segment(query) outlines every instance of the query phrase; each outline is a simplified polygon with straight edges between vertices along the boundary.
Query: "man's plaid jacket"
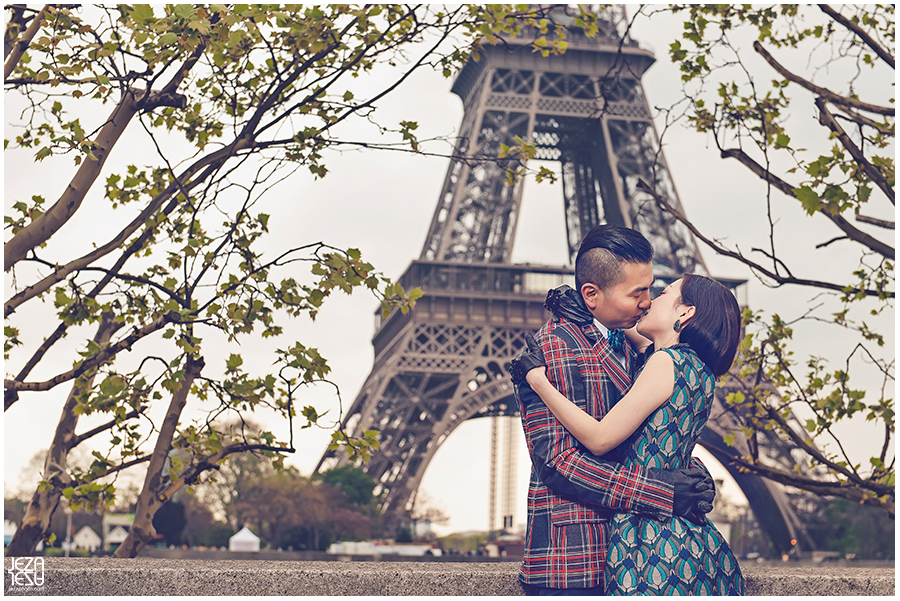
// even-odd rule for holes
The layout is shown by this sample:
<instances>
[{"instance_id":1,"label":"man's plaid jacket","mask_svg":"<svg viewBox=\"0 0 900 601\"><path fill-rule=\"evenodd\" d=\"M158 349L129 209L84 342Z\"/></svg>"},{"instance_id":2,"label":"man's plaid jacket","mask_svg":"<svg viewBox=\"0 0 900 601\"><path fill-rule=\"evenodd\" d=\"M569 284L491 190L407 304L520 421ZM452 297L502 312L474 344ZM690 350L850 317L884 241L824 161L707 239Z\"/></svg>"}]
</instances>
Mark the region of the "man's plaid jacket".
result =
<instances>
[{"instance_id":1,"label":"man's plaid jacket","mask_svg":"<svg viewBox=\"0 0 900 601\"><path fill-rule=\"evenodd\" d=\"M590 588L605 585L603 576L606 558L608 521L613 512L639 513L662 518L672 516L673 490L672 483L652 478L644 468L625 468L617 463L594 456L570 434L523 380L516 391L528 448L533 464L528 495L528 518L524 559L519 578L529 585L548 588ZM535 337L544 354L548 379L565 396L597 419L602 418L630 387L635 358L633 350L626 344L626 369L622 368L578 293L567 285L549 292L545 305L554 317L538 331ZM665 478L669 473L654 470L654 476Z\"/></svg>"}]
</instances>

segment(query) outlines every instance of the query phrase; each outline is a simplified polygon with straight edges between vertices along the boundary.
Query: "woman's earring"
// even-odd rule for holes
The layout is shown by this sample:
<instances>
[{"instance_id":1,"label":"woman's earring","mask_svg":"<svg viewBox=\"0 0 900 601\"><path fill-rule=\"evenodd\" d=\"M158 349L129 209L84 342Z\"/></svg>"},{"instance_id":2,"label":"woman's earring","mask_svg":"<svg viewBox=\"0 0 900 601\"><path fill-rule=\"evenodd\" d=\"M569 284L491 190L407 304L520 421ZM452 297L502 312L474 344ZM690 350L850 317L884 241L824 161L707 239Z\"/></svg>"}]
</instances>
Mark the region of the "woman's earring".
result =
<instances>
[{"instance_id":1,"label":"woman's earring","mask_svg":"<svg viewBox=\"0 0 900 601\"><path fill-rule=\"evenodd\" d=\"M680 320L678 320L673 324L673 328L675 332L679 332L682 326Z\"/></svg>"}]
</instances>

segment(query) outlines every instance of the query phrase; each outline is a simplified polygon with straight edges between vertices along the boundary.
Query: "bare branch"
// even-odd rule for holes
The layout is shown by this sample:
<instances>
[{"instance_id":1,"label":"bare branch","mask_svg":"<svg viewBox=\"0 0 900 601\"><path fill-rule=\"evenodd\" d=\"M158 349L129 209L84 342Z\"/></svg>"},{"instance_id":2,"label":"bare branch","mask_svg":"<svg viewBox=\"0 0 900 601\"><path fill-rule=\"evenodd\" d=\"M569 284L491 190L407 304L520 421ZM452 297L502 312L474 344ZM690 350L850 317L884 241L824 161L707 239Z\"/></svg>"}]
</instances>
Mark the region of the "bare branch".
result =
<instances>
[{"instance_id":1,"label":"bare branch","mask_svg":"<svg viewBox=\"0 0 900 601\"><path fill-rule=\"evenodd\" d=\"M888 50L881 45L856 23L845 17L826 4L818 4L819 8L833 19L854 33L882 59L892 68L895 68L895 60Z\"/></svg>"},{"instance_id":2,"label":"bare branch","mask_svg":"<svg viewBox=\"0 0 900 601\"><path fill-rule=\"evenodd\" d=\"M872 127L885 136L893 137L895 134L895 128L893 124L880 123L864 116L848 107L840 106L841 110L846 114L839 113L834 116L865 126Z\"/></svg>"},{"instance_id":3,"label":"bare branch","mask_svg":"<svg viewBox=\"0 0 900 601\"><path fill-rule=\"evenodd\" d=\"M895 221L889 221L863 215L857 215L856 220L861 222L866 223L880 227L885 229L894 230L895 228Z\"/></svg>"},{"instance_id":4,"label":"bare branch","mask_svg":"<svg viewBox=\"0 0 900 601\"><path fill-rule=\"evenodd\" d=\"M887 258L893 259L895 255L895 249L889 245L882 242L855 227L839 214L834 214L820 207L819 212L830 220L850 238ZM796 198L795 188L757 163L741 149L728 149L721 152L722 158L735 158L763 180L773 185L787 195Z\"/></svg>"},{"instance_id":5,"label":"bare branch","mask_svg":"<svg viewBox=\"0 0 900 601\"><path fill-rule=\"evenodd\" d=\"M846 240L850 239L846 236L840 236L831 239L827 241L816 245L816 249L822 248L826 247L835 242L842 240Z\"/></svg>"},{"instance_id":6,"label":"bare branch","mask_svg":"<svg viewBox=\"0 0 900 601\"><path fill-rule=\"evenodd\" d=\"M141 415L145 408L146 407L141 407L140 409L131 411L127 413L120 419L114 419L104 424L77 436L74 438L71 446L73 447L77 446L82 442L112 428L118 424L124 421Z\"/></svg>"},{"instance_id":7,"label":"bare branch","mask_svg":"<svg viewBox=\"0 0 900 601\"><path fill-rule=\"evenodd\" d=\"M144 455L146 456L139 457L132 460L113 467L97 475L92 477L90 481L92 482L113 474L123 471L137 465L148 462L151 458L151 455Z\"/></svg>"},{"instance_id":8,"label":"bare branch","mask_svg":"<svg viewBox=\"0 0 900 601\"><path fill-rule=\"evenodd\" d=\"M885 107L868 103L852 98L841 96L827 89L816 85L790 72L774 59L765 49L759 41L755 41L753 45L754 49L780 74L787 79L838 105L850 107L882 115L893 116L895 112L894 107Z\"/></svg>"},{"instance_id":9,"label":"bare branch","mask_svg":"<svg viewBox=\"0 0 900 601\"><path fill-rule=\"evenodd\" d=\"M775 281L780 285L792 284L826 289L838 292L844 292L848 286L823 281L781 276L772 272L766 268L736 252L726 249L702 235L692 223L680 213L672 207L641 178L637 183L637 188L653 196L660 207L686 226L694 235L717 253L721 255L733 258ZM853 288L851 292L860 292L867 296L878 296L884 293L876 290ZM891 292L888 296L893 299L895 293Z\"/></svg>"}]
</instances>

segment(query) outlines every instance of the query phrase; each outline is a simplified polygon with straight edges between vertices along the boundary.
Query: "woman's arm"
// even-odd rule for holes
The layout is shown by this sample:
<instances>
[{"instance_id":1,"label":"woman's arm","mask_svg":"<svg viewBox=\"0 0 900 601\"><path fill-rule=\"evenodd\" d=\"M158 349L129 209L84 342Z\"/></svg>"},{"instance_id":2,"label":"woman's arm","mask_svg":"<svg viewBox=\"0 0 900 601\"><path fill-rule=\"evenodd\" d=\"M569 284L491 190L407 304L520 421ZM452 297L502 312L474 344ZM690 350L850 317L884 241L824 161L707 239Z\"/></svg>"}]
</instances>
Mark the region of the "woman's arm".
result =
<instances>
[{"instance_id":1,"label":"woman's arm","mask_svg":"<svg viewBox=\"0 0 900 601\"><path fill-rule=\"evenodd\" d=\"M570 401L552 386L547 378L544 368L536 368L529 371L526 376L527 382L569 432L595 455L603 455L614 448L634 432L652 412L670 398L674 385L674 366L671 358L665 351L653 354L630 390L606 415L602 420L598 421Z\"/></svg>"}]
</instances>

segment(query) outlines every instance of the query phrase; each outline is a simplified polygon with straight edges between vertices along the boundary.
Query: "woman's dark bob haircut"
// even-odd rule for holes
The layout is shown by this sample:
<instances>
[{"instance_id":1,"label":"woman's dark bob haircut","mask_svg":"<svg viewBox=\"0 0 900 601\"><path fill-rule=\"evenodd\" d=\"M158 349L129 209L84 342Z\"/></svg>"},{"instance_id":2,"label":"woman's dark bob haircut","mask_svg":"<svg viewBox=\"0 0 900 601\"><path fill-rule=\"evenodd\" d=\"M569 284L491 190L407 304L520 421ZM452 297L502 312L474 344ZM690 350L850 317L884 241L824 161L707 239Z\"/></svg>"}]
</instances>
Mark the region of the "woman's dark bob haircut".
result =
<instances>
[{"instance_id":1,"label":"woman's dark bob haircut","mask_svg":"<svg viewBox=\"0 0 900 601\"><path fill-rule=\"evenodd\" d=\"M686 274L682 277L681 294L681 304L695 307L695 314L684 326L680 334L680 342L688 344L713 373L717 378L726 373L732 365L741 338L741 311L733 293L726 287L713 279L692 274Z\"/></svg>"}]
</instances>

